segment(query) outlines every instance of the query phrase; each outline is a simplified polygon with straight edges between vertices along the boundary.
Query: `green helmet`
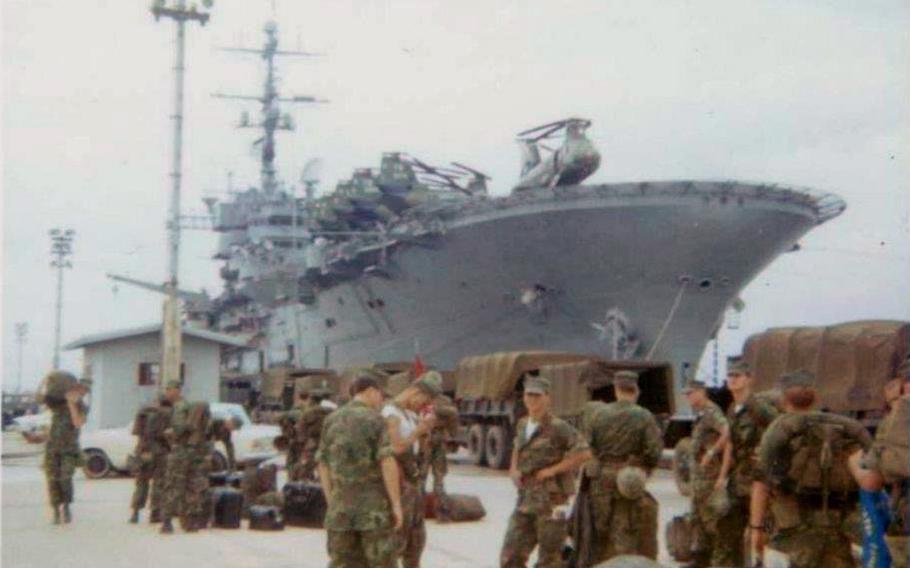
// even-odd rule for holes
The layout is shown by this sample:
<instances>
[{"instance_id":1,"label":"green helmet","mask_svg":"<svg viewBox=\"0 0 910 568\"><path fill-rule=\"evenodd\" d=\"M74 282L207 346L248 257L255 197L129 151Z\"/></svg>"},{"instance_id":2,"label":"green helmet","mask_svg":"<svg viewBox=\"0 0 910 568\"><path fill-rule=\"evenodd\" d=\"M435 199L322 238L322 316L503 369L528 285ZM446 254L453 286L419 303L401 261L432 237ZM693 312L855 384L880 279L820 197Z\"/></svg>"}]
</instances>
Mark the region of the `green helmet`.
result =
<instances>
[{"instance_id":1,"label":"green helmet","mask_svg":"<svg viewBox=\"0 0 910 568\"><path fill-rule=\"evenodd\" d=\"M616 479L617 490L623 497L633 500L637 500L643 496L645 492L646 476L644 470L638 467L630 466L625 466L618 471Z\"/></svg>"}]
</instances>

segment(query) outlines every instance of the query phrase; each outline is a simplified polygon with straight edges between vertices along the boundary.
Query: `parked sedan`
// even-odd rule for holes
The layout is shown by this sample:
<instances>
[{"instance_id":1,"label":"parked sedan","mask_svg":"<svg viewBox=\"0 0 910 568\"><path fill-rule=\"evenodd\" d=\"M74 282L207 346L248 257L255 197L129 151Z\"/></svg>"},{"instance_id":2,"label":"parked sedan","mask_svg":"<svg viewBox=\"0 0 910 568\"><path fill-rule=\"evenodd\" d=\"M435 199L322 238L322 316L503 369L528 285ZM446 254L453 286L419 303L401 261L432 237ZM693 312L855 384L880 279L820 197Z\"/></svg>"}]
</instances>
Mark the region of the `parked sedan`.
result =
<instances>
[{"instance_id":1,"label":"parked sedan","mask_svg":"<svg viewBox=\"0 0 910 568\"><path fill-rule=\"evenodd\" d=\"M87 478L102 478L112 472L129 473L137 438L132 435L133 423L122 427L99 430L83 434L80 439L84 460L84 471ZM242 405L229 403L209 403L213 419L236 418L241 426L231 434L235 452L235 458L238 464L257 463L277 456L278 452L272 442L281 433L278 426L253 424ZM222 443L217 442L213 456L214 470L219 471L227 468L226 451Z\"/></svg>"}]
</instances>

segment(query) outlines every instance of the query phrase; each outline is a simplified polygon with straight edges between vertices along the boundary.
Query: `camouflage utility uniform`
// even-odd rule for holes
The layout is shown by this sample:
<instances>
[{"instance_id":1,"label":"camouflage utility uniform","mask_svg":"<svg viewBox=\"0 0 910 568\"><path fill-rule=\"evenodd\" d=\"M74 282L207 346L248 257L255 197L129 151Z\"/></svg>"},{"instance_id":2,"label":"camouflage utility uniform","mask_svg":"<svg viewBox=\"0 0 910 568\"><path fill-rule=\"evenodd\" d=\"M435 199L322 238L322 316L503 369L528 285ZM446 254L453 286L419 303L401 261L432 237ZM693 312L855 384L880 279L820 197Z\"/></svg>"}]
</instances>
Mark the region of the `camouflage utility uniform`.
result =
<instances>
[{"instance_id":1,"label":"camouflage utility uniform","mask_svg":"<svg viewBox=\"0 0 910 568\"><path fill-rule=\"evenodd\" d=\"M287 439L286 462L286 469L289 481L299 481L299 465L303 450L303 444L297 437L297 429L304 406L299 405L284 413L279 420L279 424L283 436Z\"/></svg>"},{"instance_id":2,"label":"camouflage utility uniform","mask_svg":"<svg viewBox=\"0 0 910 568\"><path fill-rule=\"evenodd\" d=\"M326 420L316 459L327 467L331 481L331 493L324 525L327 531L327 547L330 558L330 568L391 568L395 565L397 552L390 505L385 489L381 471L381 460L392 455L386 425L379 413L357 400L353 400L330 415Z\"/></svg>"},{"instance_id":3,"label":"camouflage utility uniform","mask_svg":"<svg viewBox=\"0 0 910 568\"><path fill-rule=\"evenodd\" d=\"M538 568L553 568L563 566L561 550L567 535L567 511L561 510L574 492L574 473L564 473L539 482L533 477L537 472L560 462L569 454L586 451L589 447L581 436L571 425L547 413L530 437L526 436L527 416L518 422L514 447L518 453L517 469L523 475L516 508L511 515L500 556L500 567L505 568L524 568L533 548L538 547Z\"/></svg>"},{"instance_id":4,"label":"camouflage utility uniform","mask_svg":"<svg viewBox=\"0 0 910 568\"><path fill-rule=\"evenodd\" d=\"M657 525L658 503L646 490L637 500L624 497L617 489L616 478L620 469L626 466L640 467L649 472L657 466L662 450L661 430L650 411L630 401L617 401L606 405L602 404L585 413L582 430L596 460L585 467L585 481L590 496L594 525L592 565L619 555L635 554L657 559Z\"/></svg>"},{"instance_id":5,"label":"camouflage utility uniform","mask_svg":"<svg viewBox=\"0 0 910 568\"><path fill-rule=\"evenodd\" d=\"M447 473L447 457L446 446L449 439L456 433L458 421L457 409L451 399L443 395L434 400L434 413L437 419L421 452L420 473L420 485L424 489L431 470L433 475L433 492L438 502L445 496L444 479Z\"/></svg>"},{"instance_id":6,"label":"camouflage utility uniform","mask_svg":"<svg viewBox=\"0 0 910 568\"><path fill-rule=\"evenodd\" d=\"M208 476L213 445L209 439L206 425L194 424L192 413L194 407L199 408L201 403L190 404L183 399L175 403L171 425L172 437L172 449L168 457L166 478L163 519L167 521L178 515L184 527L192 527L196 521L205 515L205 497L208 486Z\"/></svg>"},{"instance_id":7,"label":"camouflage utility uniform","mask_svg":"<svg viewBox=\"0 0 910 568\"><path fill-rule=\"evenodd\" d=\"M827 499L817 496L797 495L794 491L795 482L787 477L793 455L792 441L803 428L804 416L823 415L828 413L811 412L807 414L786 413L780 416L769 426L760 443L755 478L770 487L770 507L773 517L774 531L767 547L788 555L790 568L846 568L855 566L852 556L849 533L856 518L852 514L856 509L858 500L856 495L829 495ZM852 453L868 446L871 439L864 427L856 421L842 417L834 417L841 421L843 431L857 442L847 453Z\"/></svg>"},{"instance_id":8,"label":"camouflage utility uniform","mask_svg":"<svg viewBox=\"0 0 910 568\"><path fill-rule=\"evenodd\" d=\"M55 508L72 502L74 497L73 478L76 469L81 463L81 456L79 444L79 430L73 423L68 405L65 403L49 406L52 416L50 429L46 445L43 465L48 485L48 490L51 506ZM80 401L78 406L81 413L85 416L86 408Z\"/></svg>"},{"instance_id":9,"label":"camouflage utility uniform","mask_svg":"<svg viewBox=\"0 0 910 568\"><path fill-rule=\"evenodd\" d=\"M696 564L700 566L734 566L727 557L730 553L727 545L721 542L717 535L718 517L708 504L709 498L714 490L714 486L720 473L723 452L716 452L706 466L701 465L702 460L710 448L716 444L728 423L723 411L713 402L708 401L705 406L697 413L692 433L692 456L693 462L691 466L692 478L692 508L697 531Z\"/></svg>"},{"instance_id":10,"label":"camouflage utility uniform","mask_svg":"<svg viewBox=\"0 0 910 568\"><path fill-rule=\"evenodd\" d=\"M320 403L315 403L304 409L297 423L296 435L300 448L300 455L296 466L295 479L300 480L311 480L316 478L315 473L317 465L315 455L319 447L321 435L325 419L333 410L323 407Z\"/></svg>"},{"instance_id":11,"label":"camouflage utility uniform","mask_svg":"<svg viewBox=\"0 0 910 568\"><path fill-rule=\"evenodd\" d=\"M732 467L730 471L729 493L731 504L730 512L718 521L714 560L721 566L743 566L745 558L743 547L745 531L748 525L751 492L758 446L766 429L780 413L767 399L751 394L741 406L734 403L728 409L727 416L730 426L730 439L732 446Z\"/></svg>"},{"instance_id":12,"label":"camouflage utility uniform","mask_svg":"<svg viewBox=\"0 0 910 568\"><path fill-rule=\"evenodd\" d=\"M153 518L157 518L162 510L169 446L164 434L170 423L172 410L170 405L149 405L140 410L134 422L133 435L138 437L135 453L135 487L130 507L135 511L143 509L148 501L151 487L150 507Z\"/></svg>"}]
</instances>

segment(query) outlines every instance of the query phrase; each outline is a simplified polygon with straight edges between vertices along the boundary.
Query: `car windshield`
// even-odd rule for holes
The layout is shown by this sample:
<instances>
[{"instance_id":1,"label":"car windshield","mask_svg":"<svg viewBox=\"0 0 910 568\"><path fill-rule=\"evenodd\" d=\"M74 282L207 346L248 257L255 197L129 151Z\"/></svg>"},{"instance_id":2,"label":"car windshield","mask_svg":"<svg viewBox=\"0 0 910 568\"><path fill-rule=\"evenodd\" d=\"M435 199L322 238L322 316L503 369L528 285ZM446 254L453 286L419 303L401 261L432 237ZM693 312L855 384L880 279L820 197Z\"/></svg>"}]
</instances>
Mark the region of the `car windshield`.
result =
<instances>
[{"instance_id":1,"label":"car windshield","mask_svg":"<svg viewBox=\"0 0 910 568\"><path fill-rule=\"evenodd\" d=\"M243 407L237 404L221 403L211 403L210 408L213 418L220 419L234 418L238 419L243 426L247 426L251 424L251 421Z\"/></svg>"}]
</instances>

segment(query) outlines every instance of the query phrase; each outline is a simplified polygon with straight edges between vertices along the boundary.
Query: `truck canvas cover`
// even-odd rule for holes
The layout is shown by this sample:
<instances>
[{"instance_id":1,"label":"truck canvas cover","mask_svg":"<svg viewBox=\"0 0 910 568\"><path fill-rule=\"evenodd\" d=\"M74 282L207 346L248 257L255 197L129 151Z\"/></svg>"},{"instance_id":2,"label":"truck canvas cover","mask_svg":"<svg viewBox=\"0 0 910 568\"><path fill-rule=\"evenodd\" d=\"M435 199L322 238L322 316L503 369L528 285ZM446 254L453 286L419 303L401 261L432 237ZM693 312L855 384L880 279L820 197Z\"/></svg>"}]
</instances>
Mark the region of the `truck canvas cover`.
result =
<instances>
[{"instance_id":1,"label":"truck canvas cover","mask_svg":"<svg viewBox=\"0 0 910 568\"><path fill-rule=\"evenodd\" d=\"M578 362L591 359L590 356L568 353L537 351L506 352L487 355L467 357L461 360L454 371L456 382L456 397L460 399L466 398L500 400L513 396L518 380L527 372L537 371L543 366L552 364Z\"/></svg>"},{"instance_id":2,"label":"truck canvas cover","mask_svg":"<svg viewBox=\"0 0 910 568\"><path fill-rule=\"evenodd\" d=\"M757 391L774 388L777 378L784 372L803 369L813 373L817 378L820 397L819 405L837 412L856 412L880 409L883 405L882 386L890 379L894 377L898 366L910 355L910 323L899 321L858 321L823 327L805 327L773 328L763 333L749 337L744 346L743 355L752 368Z\"/></svg>"}]
</instances>

